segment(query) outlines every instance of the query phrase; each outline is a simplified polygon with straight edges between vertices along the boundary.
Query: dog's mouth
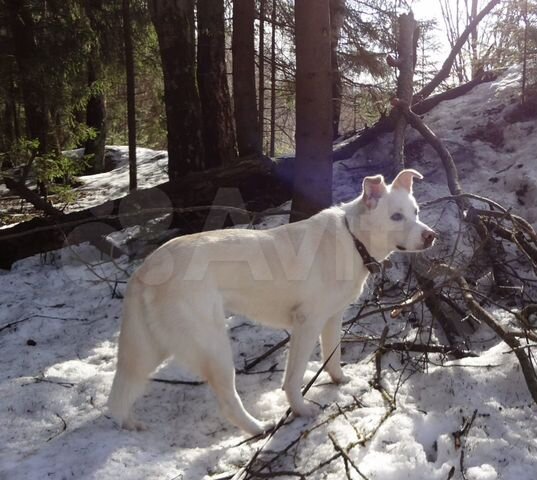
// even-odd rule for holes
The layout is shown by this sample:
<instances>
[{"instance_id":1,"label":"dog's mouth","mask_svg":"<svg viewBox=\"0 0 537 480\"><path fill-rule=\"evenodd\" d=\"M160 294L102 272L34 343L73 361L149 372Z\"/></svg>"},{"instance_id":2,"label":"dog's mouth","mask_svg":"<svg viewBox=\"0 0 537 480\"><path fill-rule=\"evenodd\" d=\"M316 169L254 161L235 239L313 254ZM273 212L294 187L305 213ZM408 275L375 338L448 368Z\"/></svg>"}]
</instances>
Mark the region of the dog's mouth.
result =
<instances>
[{"instance_id":1,"label":"dog's mouth","mask_svg":"<svg viewBox=\"0 0 537 480\"><path fill-rule=\"evenodd\" d=\"M400 251L404 251L408 250L406 248L399 245L396 245L396 248Z\"/></svg>"}]
</instances>

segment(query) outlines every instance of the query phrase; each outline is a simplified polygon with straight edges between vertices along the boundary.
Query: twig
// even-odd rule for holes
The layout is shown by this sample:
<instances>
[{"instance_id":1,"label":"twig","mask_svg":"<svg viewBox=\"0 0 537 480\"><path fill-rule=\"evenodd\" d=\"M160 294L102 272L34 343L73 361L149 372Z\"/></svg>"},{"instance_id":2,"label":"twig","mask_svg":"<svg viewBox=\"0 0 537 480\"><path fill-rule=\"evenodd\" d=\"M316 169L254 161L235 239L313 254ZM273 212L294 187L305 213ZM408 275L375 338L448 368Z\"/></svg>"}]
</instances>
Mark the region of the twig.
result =
<instances>
[{"instance_id":1,"label":"twig","mask_svg":"<svg viewBox=\"0 0 537 480\"><path fill-rule=\"evenodd\" d=\"M372 386L377 389L381 389L381 382L382 356L385 351L384 346L389 330L388 324L383 329L380 339L379 345L377 350L375 354L375 360L376 372L373 381Z\"/></svg>"},{"instance_id":2,"label":"twig","mask_svg":"<svg viewBox=\"0 0 537 480\"><path fill-rule=\"evenodd\" d=\"M391 350L408 352L429 353L437 353L445 355L453 355L457 358L474 357L480 356L469 350L459 349L453 346L439 345L423 344L407 342L396 342L383 345L384 350Z\"/></svg>"},{"instance_id":3,"label":"twig","mask_svg":"<svg viewBox=\"0 0 537 480\"><path fill-rule=\"evenodd\" d=\"M18 325L18 324L31 319L35 317L25 317L25 318L11 322L0 327L0 332L4 330L8 329L14 326Z\"/></svg>"},{"instance_id":4,"label":"twig","mask_svg":"<svg viewBox=\"0 0 537 480\"><path fill-rule=\"evenodd\" d=\"M330 432L328 435L333 445L336 452L340 453L344 460L346 473L349 480L351 479L350 472L348 468L349 463L353 468L364 480L368 480L368 477L365 476L354 463L345 450L340 446L336 440L334 435Z\"/></svg>"},{"instance_id":5,"label":"twig","mask_svg":"<svg viewBox=\"0 0 537 480\"><path fill-rule=\"evenodd\" d=\"M467 436L474 422L477 415L478 410L475 409L472 416L470 420L465 419L461 428L457 431L452 433L453 437L454 437L455 447L457 449L461 448L460 459L459 466L460 464L461 475L463 480L467 480L466 479L464 468L464 447L462 443L462 439Z\"/></svg>"},{"instance_id":6,"label":"twig","mask_svg":"<svg viewBox=\"0 0 537 480\"><path fill-rule=\"evenodd\" d=\"M175 385L183 385L196 386L203 385L207 382L199 381L190 381L176 380L157 378L151 378L151 381Z\"/></svg>"},{"instance_id":7,"label":"twig","mask_svg":"<svg viewBox=\"0 0 537 480\"><path fill-rule=\"evenodd\" d=\"M537 403L537 375L530 359L519 342L511 333L506 331L474 298L470 291L468 283L462 276L458 276L456 280L462 288L463 292L463 296L471 312L480 320L491 328L514 352L517 357L529 391L535 403Z\"/></svg>"},{"instance_id":8,"label":"twig","mask_svg":"<svg viewBox=\"0 0 537 480\"><path fill-rule=\"evenodd\" d=\"M58 432L53 435L46 440L46 442L48 442L62 434L62 433L66 431L67 427L67 425L65 421L62 416L57 413L55 413L56 417L60 419L62 423L62 429Z\"/></svg>"},{"instance_id":9,"label":"twig","mask_svg":"<svg viewBox=\"0 0 537 480\"><path fill-rule=\"evenodd\" d=\"M253 360L247 363L244 367L239 373L247 371L251 369L257 365L262 361L286 345L289 341L290 337L289 336L268 349L262 354Z\"/></svg>"}]
</instances>

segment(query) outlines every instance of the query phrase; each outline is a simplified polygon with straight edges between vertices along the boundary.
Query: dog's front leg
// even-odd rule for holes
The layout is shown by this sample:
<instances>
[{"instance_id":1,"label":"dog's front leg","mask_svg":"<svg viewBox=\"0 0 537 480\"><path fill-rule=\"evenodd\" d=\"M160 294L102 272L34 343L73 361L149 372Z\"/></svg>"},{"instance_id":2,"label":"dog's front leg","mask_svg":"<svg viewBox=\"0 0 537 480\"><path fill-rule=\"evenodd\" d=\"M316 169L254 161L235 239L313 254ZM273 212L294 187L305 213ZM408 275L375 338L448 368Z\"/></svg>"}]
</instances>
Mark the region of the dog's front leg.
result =
<instances>
[{"instance_id":1,"label":"dog's front leg","mask_svg":"<svg viewBox=\"0 0 537 480\"><path fill-rule=\"evenodd\" d=\"M283 387L292 410L296 415L303 416L313 416L317 411L317 406L306 403L301 392L302 383L308 360L314 347L316 341L322 329L322 322L308 318L301 313L295 313L293 320L293 330L291 336L288 358L285 373Z\"/></svg>"},{"instance_id":2,"label":"dog's front leg","mask_svg":"<svg viewBox=\"0 0 537 480\"><path fill-rule=\"evenodd\" d=\"M343 310L330 318L326 323L322 330L321 337L321 343L323 362L326 362L325 368L334 383L338 384L347 382L350 377L345 376L341 367L341 330Z\"/></svg>"}]
</instances>

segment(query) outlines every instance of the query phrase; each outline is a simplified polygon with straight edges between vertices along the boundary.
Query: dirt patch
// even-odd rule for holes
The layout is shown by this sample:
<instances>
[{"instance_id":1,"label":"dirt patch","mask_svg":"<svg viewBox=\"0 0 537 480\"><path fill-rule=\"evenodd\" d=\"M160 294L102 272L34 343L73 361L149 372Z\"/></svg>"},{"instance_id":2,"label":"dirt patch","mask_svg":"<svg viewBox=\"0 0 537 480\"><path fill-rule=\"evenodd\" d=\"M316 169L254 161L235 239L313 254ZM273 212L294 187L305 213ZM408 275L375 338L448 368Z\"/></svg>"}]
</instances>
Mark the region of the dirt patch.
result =
<instances>
[{"instance_id":1,"label":"dirt patch","mask_svg":"<svg viewBox=\"0 0 537 480\"><path fill-rule=\"evenodd\" d=\"M505 141L503 128L490 120L486 125L482 126L475 127L472 131L464 136L464 139L470 142L477 140L479 140L492 146L493 148L498 150L504 146L504 141Z\"/></svg>"},{"instance_id":2,"label":"dirt patch","mask_svg":"<svg viewBox=\"0 0 537 480\"><path fill-rule=\"evenodd\" d=\"M535 93L527 99L524 103L517 103L511 106L507 109L503 116L504 120L509 123L525 122L537 118L537 93Z\"/></svg>"}]
</instances>

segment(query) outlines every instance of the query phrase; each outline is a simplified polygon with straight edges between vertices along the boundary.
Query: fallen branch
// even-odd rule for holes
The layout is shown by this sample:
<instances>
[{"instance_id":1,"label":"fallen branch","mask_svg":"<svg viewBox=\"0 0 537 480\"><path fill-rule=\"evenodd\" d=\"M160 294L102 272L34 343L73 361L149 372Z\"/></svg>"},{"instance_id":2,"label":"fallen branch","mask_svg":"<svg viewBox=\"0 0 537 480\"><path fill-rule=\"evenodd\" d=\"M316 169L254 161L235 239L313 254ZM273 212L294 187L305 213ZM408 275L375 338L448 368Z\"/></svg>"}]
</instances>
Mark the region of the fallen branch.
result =
<instances>
[{"instance_id":1,"label":"fallen branch","mask_svg":"<svg viewBox=\"0 0 537 480\"><path fill-rule=\"evenodd\" d=\"M454 278L462 288L463 296L469 309L476 318L484 323L492 329L514 352L518 360L529 391L535 403L537 403L537 375L531 361L529 356L525 351L523 347L515 336L506 330L494 319L495 318L478 303L470 292L469 286L467 282L463 277L459 275Z\"/></svg>"},{"instance_id":2,"label":"fallen branch","mask_svg":"<svg viewBox=\"0 0 537 480\"><path fill-rule=\"evenodd\" d=\"M446 355L452 355L456 358L478 357L479 355L469 350L461 349L452 346L442 345L423 344L408 342L396 342L392 343L384 344L384 350L390 350L406 352L429 353L436 353Z\"/></svg>"},{"instance_id":3,"label":"fallen branch","mask_svg":"<svg viewBox=\"0 0 537 480\"><path fill-rule=\"evenodd\" d=\"M438 154L442 162L447 176L448 186L452 195L459 195L463 193L455 164L450 153L443 143L436 135L423 121L420 117L410 110L409 104L396 98L392 100L392 104L400 110L405 116L410 125L418 131L424 138L435 150Z\"/></svg>"},{"instance_id":4,"label":"fallen branch","mask_svg":"<svg viewBox=\"0 0 537 480\"><path fill-rule=\"evenodd\" d=\"M343 458L347 477L350 480L351 480L351 476L348 465L350 464L355 471L365 480L369 480L359 469L348 455L346 451L339 444L332 433L329 433L328 435L332 443L334 448Z\"/></svg>"},{"instance_id":5,"label":"fallen branch","mask_svg":"<svg viewBox=\"0 0 537 480\"><path fill-rule=\"evenodd\" d=\"M412 104L412 111L419 115L422 115L430 111L440 103L444 101L454 99L466 94L478 85L496 80L499 74L499 70L491 70L493 71L482 72L475 78L464 84L449 89L444 92L428 97L420 101L418 101Z\"/></svg>"},{"instance_id":6,"label":"fallen branch","mask_svg":"<svg viewBox=\"0 0 537 480\"><path fill-rule=\"evenodd\" d=\"M52 205L36 193L32 191L23 183L4 175L3 179L6 187L14 192L21 198L32 204L35 208L44 212L44 213L53 217L59 217L63 216L63 212Z\"/></svg>"}]
</instances>

